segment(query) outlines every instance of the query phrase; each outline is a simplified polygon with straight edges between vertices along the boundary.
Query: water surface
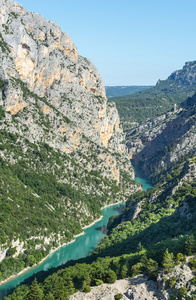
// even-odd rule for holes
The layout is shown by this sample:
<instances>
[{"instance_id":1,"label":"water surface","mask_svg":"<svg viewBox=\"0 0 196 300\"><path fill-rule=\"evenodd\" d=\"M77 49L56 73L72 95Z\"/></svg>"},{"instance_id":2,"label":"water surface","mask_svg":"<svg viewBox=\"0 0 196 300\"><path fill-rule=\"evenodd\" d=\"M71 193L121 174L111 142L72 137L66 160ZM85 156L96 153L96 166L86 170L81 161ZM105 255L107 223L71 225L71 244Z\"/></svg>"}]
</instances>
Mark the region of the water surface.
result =
<instances>
[{"instance_id":1,"label":"water surface","mask_svg":"<svg viewBox=\"0 0 196 300\"><path fill-rule=\"evenodd\" d=\"M15 287L23 281L34 274L40 271L46 271L50 268L59 266L65 263L70 260L75 260L80 258L85 257L96 248L98 244L106 234L106 228L108 221L111 216L120 214L118 208L123 208L126 203L122 203L114 205L105 208L102 212L103 218L94 224L90 227L84 229L84 234L76 238L74 242L67 245L63 246L53 253L45 260L42 263L11 279L0 287L0 298L4 298L8 293L11 289Z\"/></svg>"},{"instance_id":2,"label":"water surface","mask_svg":"<svg viewBox=\"0 0 196 300\"><path fill-rule=\"evenodd\" d=\"M46 271L50 268L59 266L65 263L70 260L76 260L80 258L85 257L96 248L99 243L106 234L106 228L108 221L111 216L119 214L119 209L124 207L125 203L121 203L104 208L102 212L103 218L88 228L84 229L84 234L76 238L74 242L67 245L63 246L50 255L49 257L40 264L13 278L4 284L0 286L0 298L4 298L8 293L12 289L29 277L38 272L42 271ZM143 191L153 187L147 179L136 177L134 180L142 185Z\"/></svg>"},{"instance_id":3,"label":"water surface","mask_svg":"<svg viewBox=\"0 0 196 300\"><path fill-rule=\"evenodd\" d=\"M153 187L150 182L146 179L145 178L135 177L135 181L142 185L142 189L144 190L151 189Z\"/></svg>"}]
</instances>

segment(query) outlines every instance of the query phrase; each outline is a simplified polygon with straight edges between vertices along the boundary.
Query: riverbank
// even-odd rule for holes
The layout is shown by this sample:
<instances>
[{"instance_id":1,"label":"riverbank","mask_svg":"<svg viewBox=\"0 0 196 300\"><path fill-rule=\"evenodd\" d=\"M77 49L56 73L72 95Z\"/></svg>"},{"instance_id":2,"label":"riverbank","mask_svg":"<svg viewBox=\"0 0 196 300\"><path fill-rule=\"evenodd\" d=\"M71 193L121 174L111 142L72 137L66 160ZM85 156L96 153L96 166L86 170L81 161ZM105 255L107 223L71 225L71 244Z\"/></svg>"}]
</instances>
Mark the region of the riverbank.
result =
<instances>
[{"instance_id":1,"label":"riverbank","mask_svg":"<svg viewBox=\"0 0 196 300\"><path fill-rule=\"evenodd\" d=\"M118 201L120 202L113 203L106 205L105 206L101 208L101 211L103 211L103 209L104 209L111 206L122 204L126 202L127 201ZM100 218L94 221L88 225L87 225L82 228L83 230L88 228L100 221L103 217L103 216L104 215L100 216Z\"/></svg>"},{"instance_id":2,"label":"riverbank","mask_svg":"<svg viewBox=\"0 0 196 300\"><path fill-rule=\"evenodd\" d=\"M61 248L65 246L67 246L75 242L78 237L83 235L85 234L84 230L89 228L96 224L98 222L102 220L103 216L102 214L99 218L92 222L90 224L83 227L82 228L83 231L79 234L74 236L74 239L68 242L58 246L57 248L53 249L51 249L50 253L42 259L39 263L32 266L27 267L19 272L19 273L11 275L10 277L2 281L1 280L0 286L2 286L15 278L19 277L18 276L23 274L32 269L33 269L38 266L42 264L46 259L57 251ZM122 203L123 205L124 201L118 201L120 202L108 204L101 208L101 211L105 210L104 209L109 207L112 206L118 205Z\"/></svg>"},{"instance_id":3,"label":"riverbank","mask_svg":"<svg viewBox=\"0 0 196 300\"><path fill-rule=\"evenodd\" d=\"M8 278L0 282L0 286L6 283L20 275L24 274L27 271L34 268L35 267L41 264L42 263L51 255L62 247L70 244L74 242L76 238L84 234L84 231L79 234L73 237L75 238L69 242L63 244L58 246L57 248L53 249L51 249L50 253L42 259L39 263L35 264L32 266L27 267L19 272L19 273L12 275Z\"/></svg>"}]
</instances>

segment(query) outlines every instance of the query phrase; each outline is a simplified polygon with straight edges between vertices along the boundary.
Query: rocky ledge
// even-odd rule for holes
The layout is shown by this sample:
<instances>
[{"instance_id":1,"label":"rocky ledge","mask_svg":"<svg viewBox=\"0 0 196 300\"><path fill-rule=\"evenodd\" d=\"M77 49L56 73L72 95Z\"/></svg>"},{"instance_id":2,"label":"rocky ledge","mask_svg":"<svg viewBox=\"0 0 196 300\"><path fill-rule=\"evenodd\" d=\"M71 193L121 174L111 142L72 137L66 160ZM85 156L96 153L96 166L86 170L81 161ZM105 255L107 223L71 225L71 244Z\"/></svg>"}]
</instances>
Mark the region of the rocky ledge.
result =
<instances>
[{"instance_id":1,"label":"rocky ledge","mask_svg":"<svg viewBox=\"0 0 196 300\"><path fill-rule=\"evenodd\" d=\"M179 291L181 287L187 289L187 296L190 296L192 292L196 291L196 287L192 284L192 280L194 276L192 272L187 263L181 265L176 266L172 272L168 274L161 272L158 274L157 281L149 280L147 276L143 275L139 275L133 278L118 280L113 284L105 284L96 287L92 287L90 293L78 292L70 297L70 300L110 300L115 299L114 296L118 294L123 294L121 299L126 300L128 299L133 300L169 300L172 294L175 300ZM173 285L169 284L170 280L173 279Z\"/></svg>"}]
</instances>

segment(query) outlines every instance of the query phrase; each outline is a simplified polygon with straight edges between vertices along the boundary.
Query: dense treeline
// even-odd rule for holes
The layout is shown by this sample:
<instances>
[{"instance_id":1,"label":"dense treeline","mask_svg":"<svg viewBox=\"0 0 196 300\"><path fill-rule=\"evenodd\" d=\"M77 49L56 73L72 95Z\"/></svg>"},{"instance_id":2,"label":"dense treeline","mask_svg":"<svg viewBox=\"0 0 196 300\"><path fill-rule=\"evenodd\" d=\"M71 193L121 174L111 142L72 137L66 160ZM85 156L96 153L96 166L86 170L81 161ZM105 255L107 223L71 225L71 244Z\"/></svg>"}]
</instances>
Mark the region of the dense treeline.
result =
<instances>
[{"instance_id":1,"label":"dense treeline","mask_svg":"<svg viewBox=\"0 0 196 300\"><path fill-rule=\"evenodd\" d=\"M158 263L152 259L148 259L144 249L135 253L135 254L124 255L119 257L109 258L110 257L103 258L99 258L91 264L76 264L75 266L60 270L46 278L44 282L38 284L36 277L29 286L25 285L21 285L14 293L5 299L30 299L69 299L70 295L79 290L86 292L90 292L90 286L97 286L103 283L114 283L118 279L135 276L144 272L148 275L149 279L155 279L159 271ZM187 258L180 253L175 257L166 249L162 257L162 261L161 266L164 268L165 272L169 272L173 269L175 265L186 259ZM33 293L36 297L38 298L32 298Z\"/></svg>"},{"instance_id":2,"label":"dense treeline","mask_svg":"<svg viewBox=\"0 0 196 300\"><path fill-rule=\"evenodd\" d=\"M153 86L106 86L106 96L107 98L116 97L127 95L129 95L133 93L135 93L139 91L145 90L152 87Z\"/></svg>"}]
</instances>

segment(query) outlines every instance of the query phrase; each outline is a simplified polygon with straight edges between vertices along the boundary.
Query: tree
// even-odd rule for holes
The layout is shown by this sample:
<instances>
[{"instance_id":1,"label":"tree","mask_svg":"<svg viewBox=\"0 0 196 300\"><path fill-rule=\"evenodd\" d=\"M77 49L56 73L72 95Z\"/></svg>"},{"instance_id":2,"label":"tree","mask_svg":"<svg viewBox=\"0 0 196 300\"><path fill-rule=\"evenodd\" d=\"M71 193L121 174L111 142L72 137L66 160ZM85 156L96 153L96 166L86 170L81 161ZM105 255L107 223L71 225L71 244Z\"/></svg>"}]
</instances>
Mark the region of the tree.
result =
<instances>
[{"instance_id":1,"label":"tree","mask_svg":"<svg viewBox=\"0 0 196 300\"><path fill-rule=\"evenodd\" d=\"M144 265L140 262L137 263L131 267L131 270L132 276L136 276L143 273L144 269Z\"/></svg>"},{"instance_id":2,"label":"tree","mask_svg":"<svg viewBox=\"0 0 196 300\"><path fill-rule=\"evenodd\" d=\"M55 300L54 296L49 292L45 297L44 300Z\"/></svg>"},{"instance_id":3,"label":"tree","mask_svg":"<svg viewBox=\"0 0 196 300\"><path fill-rule=\"evenodd\" d=\"M29 294L28 292L27 299L30 300L39 300L43 299L43 292L41 288L39 286L36 278L35 278L32 283L30 287Z\"/></svg>"},{"instance_id":4,"label":"tree","mask_svg":"<svg viewBox=\"0 0 196 300\"><path fill-rule=\"evenodd\" d=\"M187 255L191 255L195 253L196 247L196 242L193 234L189 237L188 237L185 243L185 250Z\"/></svg>"},{"instance_id":5,"label":"tree","mask_svg":"<svg viewBox=\"0 0 196 300\"><path fill-rule=\"evenodd\" d=\"M147 262L146 267L146 271L149 278L150 279L156 280L158 273L158 263L152 259L149 259Z\"/></svg>"},{"instance_id":6,"label":"tree","mask_svg":"<svg viewBox=\"0 0 196 300\"><path fill-rule=\"evenodd\" d=\"M88 285L87 284L84 288L84 292L87 293L89 293L91 290L90 286Z\"/></svg>"},{"instance_id":7,"label":"tree","mask_svg":"<svg viewBox=\"0 0 196 300\"><path fill-rule=\"evenodd\" d=\"M32 255L27 255L25 263L26 263L26 266L31 266L35 264L36 262L36 260L34 256Z\"/></svg>"},{"instance_id":8,"label":"tree","mask_svg":"<svg viewBox=\"0 0 196 300\"><path fill-rule=\"evenodd\" d=\"M169 253L168 249L167 248L163 256L162 266L163 266L165 272L168 273L172 271L174 267L174 257L173 253Z\"/></svg>"},{"instance_id":9,"label":"tree","mask_svg":"<svg viewBox=\"0 0 196 300\"><path fill-rule=\"evenodd\" d=\"M106 282L109 283L115 283L116 279L117 281L117 276L115 272L114 271L110 269L108 272L107 276L106 277Z\"/></svg>"},{"instance_id":10,"label":"tree","mask_svg":"<svg viewBox=\"0 0 196 300\"><path fill-rule=\"evenodd\" d=\"M9 256L7 257L12 256L17 252L16 247L11 247L7 250L6 255L7 256Z\"/></svg>"},{"instance_id":11,"label":"tree","mask_svg":"<svg viewBox=\"0 0 196 300\"><path fill-rule=\"evenodd\" d=\"M141 243L140 241L137 247L137 251L139 252L144 250L144 248Z\"/></svg>"},{"instance_id":12,"label":"tree","mask_svg":"<svg viewBox=\"0 0 196 300\"><path fill-rule=\"evenodd\" d=\"M128 272L128 268L126 264L124 265L123 265L120 271L120 274L121 278L127 278Z\"/></svg>"}]
</instances>

